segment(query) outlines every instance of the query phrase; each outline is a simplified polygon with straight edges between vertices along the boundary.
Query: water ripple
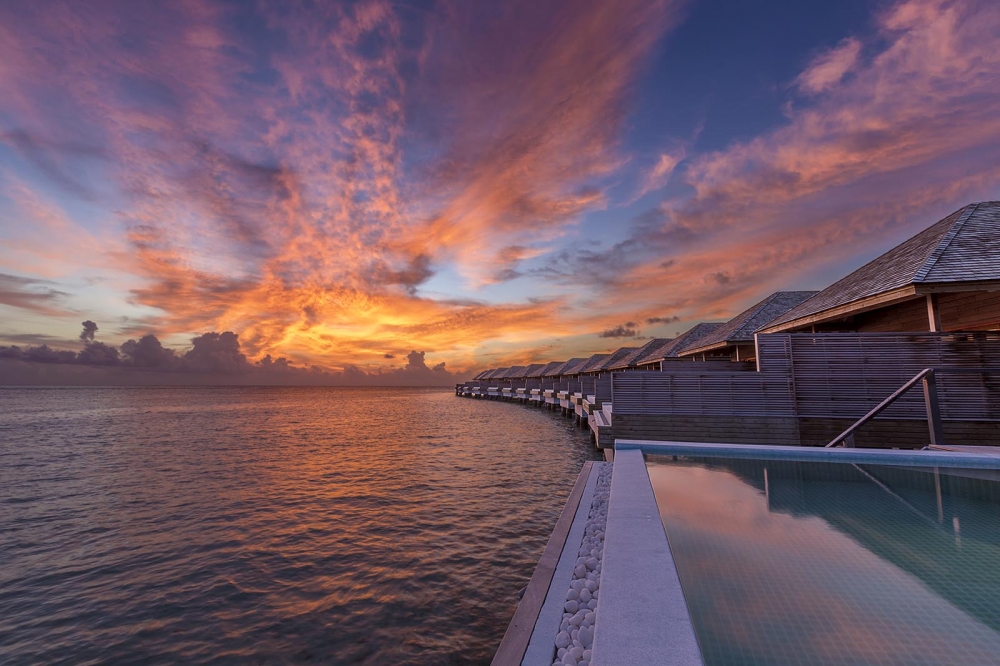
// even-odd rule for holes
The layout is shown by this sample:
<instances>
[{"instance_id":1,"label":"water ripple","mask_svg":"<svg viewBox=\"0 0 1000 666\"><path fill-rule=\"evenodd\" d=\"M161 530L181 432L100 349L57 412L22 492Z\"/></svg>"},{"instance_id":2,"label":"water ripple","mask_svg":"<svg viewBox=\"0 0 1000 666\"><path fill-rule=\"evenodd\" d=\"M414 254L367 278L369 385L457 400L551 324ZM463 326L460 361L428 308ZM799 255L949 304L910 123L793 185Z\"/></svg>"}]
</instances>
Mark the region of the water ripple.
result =
<instances>
[{"instance_id":1,"label":"water ripple","mask_svg":"<svg viewBox=\"0 0 1000 666\"><path fill-rule=\"evenodd\" d=\"M552 414L505 404L458 399L449 392L422 389L234 388L0 389L0 663L146 663L150 662L432 664L488 663L517 604L516 592L527 582L583 460L595 458L586 436Z\"/></svg>"}]
</instances>

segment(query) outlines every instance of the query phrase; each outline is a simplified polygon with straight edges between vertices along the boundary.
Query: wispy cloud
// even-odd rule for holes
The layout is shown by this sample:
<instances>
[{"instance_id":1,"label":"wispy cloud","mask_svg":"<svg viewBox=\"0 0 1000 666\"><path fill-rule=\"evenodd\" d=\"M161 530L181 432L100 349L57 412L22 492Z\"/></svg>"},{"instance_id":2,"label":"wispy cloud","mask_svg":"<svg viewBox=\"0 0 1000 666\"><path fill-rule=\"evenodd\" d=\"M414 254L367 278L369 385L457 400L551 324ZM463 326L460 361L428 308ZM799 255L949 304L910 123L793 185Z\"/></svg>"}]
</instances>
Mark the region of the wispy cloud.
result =
<instances>
[{"instance_id":1,"label":"wispy cloud","mask_svg":"<svg viewBox=\"0 0 1000 666\"><path fill-rule=\"evenodd\" d=\"M37 313L54 316L62 316L71 312L60 306L62 299L68 294L54 288L52 283L48 281L0 273L0 305L29 310Z\"/></svg>"},{"instance_id":2,"label":"wispy cloud","mask_svg":"<svg viewBox=\"0 0 1000 666\"><path fill-rule=\"evenodd\" d=\"M771 289L799 287L798 277L860 260L858 250L894 241L1000 184L1000 53L994 46L1000 18L989 1L905 0L879 10L873 33L852 35L816 54L788 84L785 123L709 154L697 153L697 141L673 144L643 158L627 154L621 143L641 74L657 43L678 22L680 3L664 0L480 3L444 3L429 11L380 0L351 3L219 3L203 0L153 4L106 1L88 3L9 3L0 8L0 210L10 215L0 253L4 273L59 280L72 271L105 275L102 287L129 301L129 329L190 338L208 331L236 331L249 358L285 357L302 364L384 366L418 348L460 367L487 353L571 348L582 353L603 332L636 330L621 322L663 323L725 316ZM608 188L645 160L632 190L648 196L669 184L686 184L692 192L625 220L632 232L600 246L594 237L567 239L584 215L608 207ZM60 286L36 281L2 286L7 304L26 311L70 314ZM507 302L497 295L500 283L517 281Z\"/></svg>"},{"instance_id":3,"label":"wispy cloud","mask_svg":"<svg viewBox=\"0 0 1000 666\"><path fill-rule=\"evenodd\" d=\"M852 37L846 39L834 48L819 54L797 78L796 82L803 91L810 93L819 93L839 83L850 70L858 63L862 47L861 40Z\"/></svg>"},{"instance_id":4,"label":"wispy cloud","mask_svg":"<svg viewBox=\"0 0 1000 666\"><path fill-rule=\"evenodd\" d=\"M578 253L567 257L566 271L583 281L604 263L622 267L612 279L589 282L595 289L608 284L619 293L627 293L637 307L658 305L694 317L725 315L769 290L799 286L798 277L845 262L857 262L892 240L899 240L983 193L998 193L1000 166L993 157L1000 149L1000 117L994 111L1000 104L1000 52L994 47L1000 16L991 3L908 0L888 7L879 15L875 35L850 38L810 63L796 82L808 88L810 97L793 101L786 125L725 149L691 158L684 175L694 194L688 199L670 201L634 221L632 237L599 254ZM665 284L670 284L671 299L662 298ZM870 251L858 255L859 242Z\"/></svg>"}]
</instances>

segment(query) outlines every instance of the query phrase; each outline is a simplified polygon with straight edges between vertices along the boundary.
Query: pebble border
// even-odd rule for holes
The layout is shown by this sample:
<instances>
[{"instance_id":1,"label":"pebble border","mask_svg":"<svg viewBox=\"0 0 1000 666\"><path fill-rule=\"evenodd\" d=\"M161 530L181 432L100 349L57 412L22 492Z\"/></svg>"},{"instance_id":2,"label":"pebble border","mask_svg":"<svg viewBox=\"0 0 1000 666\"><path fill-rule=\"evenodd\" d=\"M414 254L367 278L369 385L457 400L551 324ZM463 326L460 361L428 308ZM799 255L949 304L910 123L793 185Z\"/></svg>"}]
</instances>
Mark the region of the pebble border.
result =
<instances>
[{"instance_id":1,"label":"pebble border","mask_svg":"<svg viewBox=\"0 0 1000 666\"><path fill-rule=\"evenodd\" d=\"M555 638L555 646L553 666L590 666L596 620L606 522L613 464L604 464L599 473L571 583L566 595L563 617L559 631Z\"/></svg>"}]
</instances>

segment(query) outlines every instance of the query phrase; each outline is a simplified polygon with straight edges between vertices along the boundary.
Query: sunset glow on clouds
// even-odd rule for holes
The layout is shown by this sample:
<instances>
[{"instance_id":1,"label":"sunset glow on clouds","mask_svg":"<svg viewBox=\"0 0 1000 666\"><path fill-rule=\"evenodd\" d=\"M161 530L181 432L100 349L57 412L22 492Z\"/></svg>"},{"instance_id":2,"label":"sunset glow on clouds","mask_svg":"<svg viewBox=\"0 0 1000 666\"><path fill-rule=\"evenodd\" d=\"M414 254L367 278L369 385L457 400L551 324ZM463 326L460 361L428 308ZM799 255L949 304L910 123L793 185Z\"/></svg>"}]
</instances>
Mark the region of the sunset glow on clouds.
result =
<instances>
[{"instance_id":1,"label":"sunset glow on clouds","mask_svg":"<svg viewBox=\"0 0 1000 666\"><path fill-rule=\"evenodd\" d=\"M150 332L178 350L206 331L235 331L251 360L270 355L327 368L395 368L415 349L454 371L605 351L629 342L599 336L633 321L642 335L667 336L698 320L727 318L773 290L821 287L969 201L1000 197L1000 50L1000 11L992 2L903 1L841 19L842 30L780 54L794 69L764 75L759 106L743 125L715 120L727 104L727 72L701 67L686 32L699 26L700 3L624 0L620 2L238 3L191 0L172 3L96 2L6 3L0 15L0 344L73 341L83 318L99 322L102 340L117 344ZM690 109L688 124L640 120Z\"/></svg>"}]
</instances>

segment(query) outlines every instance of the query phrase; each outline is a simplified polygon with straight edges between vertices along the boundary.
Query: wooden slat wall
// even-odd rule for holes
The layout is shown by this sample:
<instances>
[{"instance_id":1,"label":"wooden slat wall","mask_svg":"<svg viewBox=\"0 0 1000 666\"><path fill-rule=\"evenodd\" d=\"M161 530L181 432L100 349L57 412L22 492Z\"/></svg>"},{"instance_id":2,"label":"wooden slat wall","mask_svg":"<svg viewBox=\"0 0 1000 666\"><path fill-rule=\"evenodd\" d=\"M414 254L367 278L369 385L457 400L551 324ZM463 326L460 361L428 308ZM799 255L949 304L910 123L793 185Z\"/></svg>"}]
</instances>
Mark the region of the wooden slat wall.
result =
<instances>
[{"instance_id":1,"label":"wooden slat wall","mask_svg":"<svg viewBox=\"0 0 1000 666\"><path fill-rule=\"evenodd\" d=\"M942 417L949 420L1000 421L1000 332L973 333L838 333L758 335L757 343L761 372L705 370L700 363L670 363L664 372L635 371L614 373L613 400L615 414L712 415L858 419L925 367L936 368ZM926 419L923 393L917 387L885 411L881 419Z\"/></svg>"},{"instance_id":2,"label":"wooden slat wall","mask_svg":"<svg viewBox=\"0 0 1000 666\"><path fill-rule=\"evenodd\" d=\"M605 373L593 377L594 383L594 395L598 403L602 403L605 401L611 401L613 396L612 379L613 373Z\"/></svg>"},{"instance_id":3,"label":"wooden slat wall","mask_svg":"<svg viewBox=\"0 0 1000 666\"><path fill-rule=\"evenodd\" d=\"M613 373L613 396L614 414L631 414L757 416L790 417L795 415L791 380L787 373L769 372L676 371L672 369L664 372L635 372Z\"/></svg>"},{"instance_id":4,"label":"wooden slat wall","mask_svg":"<svg viewBox=\"0 0 1000 666\"><path fill-rule=\"evenodd\" d=\"M954 420L1000 420L1000 332L976 333L835 333L758 335L758 348L773 353L786 349L790 355L797 415L801 417L830 418L858 418L923 369L930 368L937 370L937 382L943 418ZM886 410L882 417L888 419L926 419L923 392L917 386Z\"/></svg>"}]
</instances>

